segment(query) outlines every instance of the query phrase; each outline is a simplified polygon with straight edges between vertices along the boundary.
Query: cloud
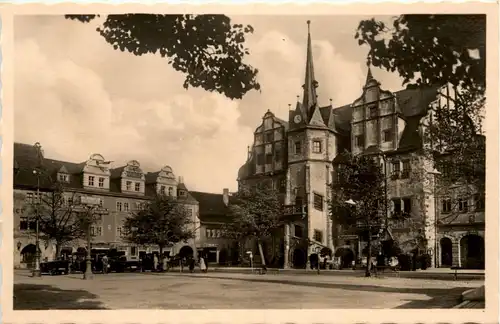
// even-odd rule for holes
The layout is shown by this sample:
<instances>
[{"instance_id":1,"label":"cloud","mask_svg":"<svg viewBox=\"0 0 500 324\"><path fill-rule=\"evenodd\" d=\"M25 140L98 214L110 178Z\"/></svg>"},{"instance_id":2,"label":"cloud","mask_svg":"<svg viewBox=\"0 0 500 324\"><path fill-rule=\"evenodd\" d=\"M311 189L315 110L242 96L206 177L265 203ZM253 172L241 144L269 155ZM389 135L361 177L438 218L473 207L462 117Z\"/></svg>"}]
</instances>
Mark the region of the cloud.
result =
<instances>
[{"instance_id":1,"label":"cloud","mask_svg":"<svg viewBox=\"0 0 500 324\"><path fill-rule=\"evenodd\" d=\"M288 119L288 103L294 105L298 95L302 95L306 49L306 29L288 28L295 24L290 17L282 17L278 20L250 17L256 32L247 38L247 46L252 50L247 62L258 68L262 92L250 92L240 101L231 101L215 93L209 93L199 89L185 90L182 86L184 76L168 65L165 59L154 55L135 56L129 53L114 50L95 30L93 23L84 24L55 16L15 16L15 140L26 143L41 142L48 157L76 162L83 162L93 153L101 153L118 167L130 159L138 160L146 170L155 171L165 165L171 165L178 176L182 175L190 189L219 192L225 187L235 190L237 171L244 162L253 138L252 132L258 126L264 113L269 109L281 118ZM349 35L330 26L331 38L326 32L313 39L314 63L320 104L327 105L331 97L335 106L353 102L361 93L366 71L363 61L359 59L364 52ZM376 70L372 71L386 89L399 88L399 77ZM348 30L358 22L354 17ZM338 39L350 40L339 43Z\"/></svg>"}]
</instances>

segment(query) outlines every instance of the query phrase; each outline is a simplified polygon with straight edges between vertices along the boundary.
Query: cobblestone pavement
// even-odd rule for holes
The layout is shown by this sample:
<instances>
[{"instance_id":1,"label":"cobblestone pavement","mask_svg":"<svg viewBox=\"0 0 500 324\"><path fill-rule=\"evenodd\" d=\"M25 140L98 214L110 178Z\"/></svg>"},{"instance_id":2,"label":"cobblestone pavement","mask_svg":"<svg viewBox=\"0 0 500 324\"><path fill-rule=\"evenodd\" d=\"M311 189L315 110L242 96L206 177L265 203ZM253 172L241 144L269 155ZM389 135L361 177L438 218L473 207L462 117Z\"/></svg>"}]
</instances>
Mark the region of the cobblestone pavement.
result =
<instances>
[{"instance_id":1,"label":"cobblestone pavement","mask_svg":"<svg viewBox=\"0 0 500 324\"><path fill-rule=\"evenodd\" d=\"M314 274L302 275L285 275L230 274L224 273L193 274L167 273L163 274L143 273L96 275L93 281L82 280L80 275L56 276L45 276L41 278L30 278L28 272L16 271L14 282L14 309L215 309L234 309L337 308L451 308L459 303L460 294L465 290L482 285L483 281L448 281L396 278L360 278L333 276L323 276Z\"/></svg>"}]
</instances>

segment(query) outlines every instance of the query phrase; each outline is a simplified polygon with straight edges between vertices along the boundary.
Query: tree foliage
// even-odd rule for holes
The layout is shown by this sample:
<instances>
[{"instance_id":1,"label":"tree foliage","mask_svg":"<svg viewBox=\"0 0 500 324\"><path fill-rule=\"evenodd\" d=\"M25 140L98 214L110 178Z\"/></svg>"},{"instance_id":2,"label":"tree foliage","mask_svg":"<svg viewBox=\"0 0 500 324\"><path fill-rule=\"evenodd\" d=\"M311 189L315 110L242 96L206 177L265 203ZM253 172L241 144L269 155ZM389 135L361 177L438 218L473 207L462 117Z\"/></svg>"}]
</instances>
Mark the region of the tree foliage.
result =
<instances>
[{"instance_id":1,"label":"tree foliage","mask_svg":"<svg viewBox=\"0 0 500 324\"><path fill-rule=\"evenodd\" d=\"M336 170L336 178L332 183L332 196L330 202L330 214L335 223L347 226L380 226L384 219L384 214L380 212L385 202L384 176L376 157L363 155L354 155L348 152L342 153L334 166ZM353 200L356 204L354 209L347 201Z\"/></svg>"},{"instance_id":2,"label":"tree foliage","mask_svg":"<svg viewBox=\"0 0 500 324\"><path fill-rule=\"evenodd\" d=\"M195 236L194 222L187 207L173 198L165 195L158 194L148 203L142 209L135 212L130 216L125 219L123 228L126 235L126 241L140 245L154 245L158 246L161 252L166 247L179 242L186 242Z\"/></svg>"},{"instance_id":3,"label":"tree foliage","mask_svg":"<svg viewBox=\"0 0 500 324\"><path fill-rule=\"evenodd\" d=\"M391 26L375 19L364 20L360 22L355 37L360 45L369 45L368 59L374 66L384 68L389 71L397 71L404 80L404 84L411 83L422 85L442 85L448 83L467 89L475 88L484 90L486 81L486 15L402 15L394 18Z\"/></svg>"},{"instance_id":4,"label":"tree foliage","mask_svg":"<svg viewBox=\"0 0 500 324\"><path fill-rule=\"evenodd\" d=\"M64 186L59 183L55 183L51 192L40 195L39 201L39 205L35 205L31 208L38 209L39 229L41 234L41 238L47 242L54 241L56 245L56 255L57 257L63 244L74 241L76 239L83 238L86 233L85 229L82 225L82 220L77 212L73 203L74 193L66 193Z\"/></svg>"},{"instance_id":5,"label":"tree foliage","mask_svg":"<svg viewBox=\"0 0 500 324\"><path fill-rule=\"evenodd\" d=\"M97 28L100 35L115 49L126 51L138 56L146 54L158 54L166 58L168 63L176 70L185 74L184 88L193 87L200 87L205 90L218 92L231 99L241 99L249 90L259 90L260 86L256 79L258 70L243 62L245 57L250 51L245 45L245 36L253 32L252 25L231 24L231 19L224 15L191 15L124 14L122 15L108 15L102 25ZM66 18L86 23L95 19L98 15L66 15Z\"/></svg>"},{"instance_id":6,"label":"tree foliage","mask_svg":"<svg viewBox=\"0 0 500 324\"><path fill-rule=\"evenodd\" d=\"M279 192L268 187L260 188L249 188L243 187L234 197L234 202L229 207L229 211L230 221L224 230L225 236L239 240L253 238L257 240L260 254L263 265L265 266L265 258L263 254L262 243L265 239L272 235L275 231L283 226L283 215L284 207L281 201Z\"/></svg>"}]
</instances>

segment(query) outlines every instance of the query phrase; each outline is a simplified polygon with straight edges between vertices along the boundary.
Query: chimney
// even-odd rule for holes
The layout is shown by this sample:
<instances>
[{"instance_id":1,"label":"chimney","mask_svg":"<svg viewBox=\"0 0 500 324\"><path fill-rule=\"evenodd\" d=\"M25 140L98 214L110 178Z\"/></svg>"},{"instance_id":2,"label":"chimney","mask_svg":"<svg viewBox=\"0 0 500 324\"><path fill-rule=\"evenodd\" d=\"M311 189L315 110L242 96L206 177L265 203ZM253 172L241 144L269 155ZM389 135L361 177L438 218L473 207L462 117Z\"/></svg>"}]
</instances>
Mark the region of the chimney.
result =
<instances>
[{"instance_id":1,"label":"chimney","mask_svg":"<svg viewBox=\"0 0 500 324\"><path fill-rule=\"evenodd\" d=\"M185 183L183 181L183 177L181 176L179 176L179 178L178 182L181 183Z\"/></svg>"},{"instance_id":2,"label":"chimney","mask_svg":"<svg viewBox=\"0 0 500 324\"><path fill-rule=\"evenodd\" d=\"M224 188L223 191L223 201L226 206L228 206L229 202L229 190L228 188Z\"/></svg>"}]
</instances>

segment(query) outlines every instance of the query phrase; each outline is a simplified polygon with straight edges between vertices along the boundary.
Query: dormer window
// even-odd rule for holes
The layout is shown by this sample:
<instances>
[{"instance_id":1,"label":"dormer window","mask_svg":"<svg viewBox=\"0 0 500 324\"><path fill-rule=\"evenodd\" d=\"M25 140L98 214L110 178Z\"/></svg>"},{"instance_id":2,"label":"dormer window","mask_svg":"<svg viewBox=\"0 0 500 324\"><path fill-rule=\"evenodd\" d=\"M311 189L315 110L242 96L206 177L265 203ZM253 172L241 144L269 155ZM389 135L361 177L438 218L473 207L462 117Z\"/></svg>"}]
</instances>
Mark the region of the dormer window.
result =
<instances>
[{"instance_id":1,"label":"dormer window","mask_svg":"<svg viewBox=\"0 0 500 324\"><path fill-rule=\"evenodd\" d=\"M172 196L173 194L173 189L174 188L170 187L168 189L168 196Z\"/></svg>"},{"instance_id":2,"label":"dormer window","mask_svg":"<svg viewBox=\"0 0 500 324\"><path fill-rule=\"evenodd\" d=\"M90 186L94 186L94 182L95 178L94 176L89 176L88 179L88 185Z\"/></svg>"},{"instance_id":3,"label":"dormer window","mask_svg":"<svg viewBox=\"0 0 500 324\"><path fill-rule=\"evenodd\" d=\"M184 197L185 197L187 193L186 192L185 190L179 190L179 196Z\"/></svg>"},{"instance_id":4,"label":"dormer window","mask_svg":"<svg viewBox=\"0 0 500 324\"><path fill-rule=\"evenodd\" d=\"M139 192L140 190L140 183L138 182L135 183L135 188L134 188L136 192Z\"/></svg>"},{"instance_id":5,"label":"dormer window","mask_svg":"<svg viewBox=\"0 0 500 324\"><path fill-rule=\"evenodd\" d=\"M126 189L127 191L131 191L132 183L131 181L126 181Z\"/></svg>"},{"instance_id":6,"label":"dormer window","mask_svg":"<svg viewBox=\"0 0 500 324\"><path fill-rule=\"evenodd\" d=\"M166 192L166 187L162 185L160 188L160 192L163 196Z\"/></svg>"},{"instance_id":7,"label":"dormer window","mask_svg":"<svg viewBox=\"0 0 500 324\"><path fill-rule=\"evenodd\" d=\"M99 189L100 188L104 188L104 184L105 178L101 177L99 177L98 182Z\"/></svg>"},{"instance_id":8,"label":"dormer window","mask_svg":"<svg viewBox=\"0 0 500 324\"><path fill-rule=\"evenodd\" d=\"M58 180L61 182L67 182L65 183L69 182L69 175L67 174L62 174L61 172L58 176Z\"/></svg>"}]
</instances>

